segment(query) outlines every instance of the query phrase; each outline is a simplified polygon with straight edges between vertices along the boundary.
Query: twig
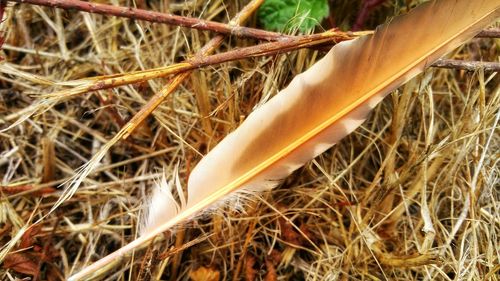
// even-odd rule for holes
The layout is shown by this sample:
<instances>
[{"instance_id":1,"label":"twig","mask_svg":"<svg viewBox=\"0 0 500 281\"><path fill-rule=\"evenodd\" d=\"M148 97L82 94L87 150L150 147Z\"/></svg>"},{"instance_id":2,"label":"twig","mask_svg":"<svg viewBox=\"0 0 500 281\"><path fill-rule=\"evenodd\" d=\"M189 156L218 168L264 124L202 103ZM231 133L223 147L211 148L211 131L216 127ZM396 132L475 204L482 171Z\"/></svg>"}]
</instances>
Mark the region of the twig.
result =
<instances>
[{"instance_id":1,"label":"twig","mask_svg":"<svg viewBox=\"0 0 500 281\"><path fill-rule=\"evenodd\" d=\"M45 95L42 97L51 98L67 98L84 93L126 85L143 82L147 80L163 77L203 67L252 57L256 57L280 54L303 48L308 48L323 45L330 42L338 42L353 39L345 33L333 30L317 34L301 36L296 36L287 40L267 43L233 50L209 56L201 56L208 54L210 48L204 48L190 60L183 62L163 67L140 71L102 76L94 77L82 80L81 85L73 88ZM487 62L467 62L455 60L440 60L430 66L434 67L473 70L483 67L487 71L498 71L500 66L499 63ZM171 83L177 84L179 78L174 78ZM168 85L167 87L175 88L178 85ZM157 98L166 95L158 93ZM71 81L72 85L78 81Z\"/></svg>"},{"instance_id":2,"label":"twig","mask_svg":"<svg viewBox=\"0 0 500 281\"><path fill-rule=\"evenodd\" d=\"M212 31L223 34L269 41L274 41L289 38L290 36L278 33L253 28L238 26L236 22L232 21L228 24L195 18L187 17L152 11L135 8L88 2L77 0L5 0L9 2L24 3L35 5L58 8L69 10L74 10L104 15L109 15L126 18L151 22L168 24L173 25L208 31Z\"/></svg>"},{"instance_id":3,"label":"twig","mask_svg":"<svg viewBox=\"0 0 500 281\"><path fill-rule=\"evenodd\" d=\"M332 42L336 42L353 39L350 35L334 30L330 30L322 33L302 36L298 36L285 40L232 50L227 52L204 57L202 54L212 51L215 47L211 45L206 46L194 57L190 60L180 63L153 69L122 74L95 77L74 81L66 82L63 84L80 85L69 89L40 96L39 102L9 116L5 117L5 121L21 116L15 122L1 131L8 130L16 126L37 112L47 110L56 104L71 97L88 92L141 82L151 79L165 77L172 74L176 74L196 69L202 67L246 58L280 54L303 48L310 48L314 46L320 46ZM139 123L147 117L163 100L168 95L190 74L183 74L182 77L177 77L167 86L154 96L140 112L142 117L138 119ZM133 131L138 125L134 116L133 120L125 125L127 132ZM127 138L130 133L126 133L123 138ZM117 136L108 142L111 143ZM356 35L364 34L361 32Z\"/></svg>"},{"instance_id":4,"label":"twig","mask_svg":"<svg viewBox=\"0 0 500 281\"><path fill-rule=\"evenodd\" d=\"M330 42L336 42L353 39L346 33L335 30L330 30L325 32L317 34L301 36L296 36L289 39L252 46L233 50L223 53L204 57L203 54L212 52L215 48L215 45L208 44L197 54L190 60L180 63L158 68L121 74L116 74L104 76L100 76L60 83L58 85L73 85L73 88L39 96L39 102L4 118L4 120L19 119L1 131L6 131L18 125L37 112L47 110L65 99L81 94L93 91L111 88L140 82L196 69L202 67L226 62L255 57L280 54L303 48L310 48L316 46L321 46ZM185 74L186 77L178 77L150 101L149 105L159 105L163 99L181 83L189 74ZM223 40L216 37L214 42ZM362 35L366 32L360 32L355 35ZM152 112L148 108L148 114Z\"/></svg>"},{"instance_id":5,"label":"twig","mask_svg":"<svg viewBox=\"0 0 500 281\"><path fill-rule=\"evenodd\" d=\"M334 30L330 30L325 32L311 35L297 36L290 39L262 44L236 49L214 55L206 56L202 56L212 52L213 46L204 48L190 60L183 62L163 67L123 74L118 74L106 76L93 77L89 79L84 79L81 85L71 89L44 95L44 97L53 98L66 98L88 92L136 83L196 69L202 67L232 61L249 58L280 54L303 48L308 48L331 42L338 42L353 39L345 33ZM73 84L78 81L72 81L71 84Z\"/></svg>"},{"instance_id":6,"label":"twig","mask_svg":"<svg viewBox=\"0 0 500 281\"><path fill-rule=\"evenodd\" d=\"M433 67L463 70L471 71L475 71L482 68L486 71L492 71L496 72L500 71L500 63L496 62L492 62L470 61L465 61L449 59L441 59L432 64Z\"/></svg>"},{"instance_id":7,"label":"twig","mask_svg":"<svg viewBox=\"0 0 500 281\"><path fill-rule=\"evenodd\" d=\"M22 185L20 186L0 186L0 193L11 194L15 194L28 191L31 191L37 188L33 185ZM58 190L54 188L49 186L50 187L44 187L33 192L35 196L39 196L49 194L54 192Z\"/></svg>"},{"instance_id":8,"label":"twig","mask_svg":"<svg viewBox=\"0 0 500 281\"><path fill-rule=\"evenodd\" d=\"M274 41L293 38L295 36L254 28L239 26L233 21L228 24L196 18L175 15L135 8L96 3L87 2L78 0L0 0L0 3L10 2L21 3L79 11L104 15L122 17L137 20L141 20L156 23L160 23L191 28L200 30L211 31L223 34L268 41ZM381 4L386 0L366 0L359 14L353 29L355 31L360 30L369 12L375 7ZM500 28L483 30L477 37L497 38L500 37Z\"/></svg>"},{"instance_id":9,"label":"twig","mask_svg":"<svg viewBox=\"0 0 500 281\"><path fill-rule=\"evenodd\" d=\"M133 131L162 103L164 99L177 89L177 87L193 72L189 71L176 75L160 92L156 93L140 111L134 115L130 121L119 131L123 134L123 139L128 138ZM246 6L244 8L232 21L241 24L262 4L263 0L254 0ZM224 40L224 35L218 35L210 40L194 57L206 57L216 49Z\"/></svg>"},{"instance_id":10,"label":"twig","mask_svg":"<svg viewBox=\"0 0 500 281\"><path fill-rule=\"evenodd\" d=\"M321 33L303 36L295 36L286 40L268 43L232 50L224 53L203 57L202 55L213 51L215 45L208 44L190 60L176 64L148 70L94 77L62 83L60 84L80 85L72 88L41 96L41 102L5 118L5 120L10 120L21 114L21 118L3 130L7 130L19 124L38 111L45 110L66 99L84 93L136 83L193 70L201 67L248 58L284 53L303 48L311 48L317 46L323 46L330 43L353 39L349 34L333 30ZM142 110L131 121L125 125L127 132L122 138L127 138L136 127L141 122L190 74L184 73L173 79L171 83L154 96ZM475 70L479 67L483 67L488 71L499 71L498 63L484 63L476 62L462 63L458 62L451 64L439 62L431 67L438 67L471 70ZM350 34L362 35L363 32Z\"/></svg>"},{"instance_id":11,"label":"twig","mask_svg":"<svg viewBox=\"0 0 500 281\"><path fill-rule=\"evenodd\" d=\"M500 38L500 28L489 28L491 29L486 29L480 32L476 37L481 38Z\"/></svg>"}]
</instances>

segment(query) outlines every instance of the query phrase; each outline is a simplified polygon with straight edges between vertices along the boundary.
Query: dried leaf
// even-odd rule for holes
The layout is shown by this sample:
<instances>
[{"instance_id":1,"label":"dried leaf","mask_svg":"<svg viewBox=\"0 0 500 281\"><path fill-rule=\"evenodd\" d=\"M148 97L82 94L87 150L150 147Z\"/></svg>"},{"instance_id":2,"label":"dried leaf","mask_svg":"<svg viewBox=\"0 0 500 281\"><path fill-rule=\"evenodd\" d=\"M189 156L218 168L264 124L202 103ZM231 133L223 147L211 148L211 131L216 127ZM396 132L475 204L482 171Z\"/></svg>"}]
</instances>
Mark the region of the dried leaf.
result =
<instances>
[{"instance_id":1,"label":"dried leaf","mask_svg":"<svg viewBox=\"0 0 500 281\"><path fill-rule=\"evenodd\" d=\"M32 225L34 226L28 228L24 233L21 238L20 243L18 249L23 249L28 248L34 246L35 240L35 236L40 233L42 226L40 225Z\"/></svg>"},{"instance_id":2,"label":"dried leaf","mask_svg":"<svg viewBox=\"0 0 500 281\"><path fill-rule=\"evenodd\" d=\"M216 281L220 280L220 272L217 270L211 268L203 267L199 267L199 268L189 273L189 276L192 281Z\"/></svg>"},{"instance_id":3,"label":"dried leaf","mask_svg":"<svg viewBox=\"0 0 500 281\"><path fill-rule=\"evenodd\" d=\"M39 274L39 267L38 260L33 256L26 253L10 253L5 259L3 263L3 268L13 270L19 273L30 275L37 277Z\"/></svg>"}]
</instances>

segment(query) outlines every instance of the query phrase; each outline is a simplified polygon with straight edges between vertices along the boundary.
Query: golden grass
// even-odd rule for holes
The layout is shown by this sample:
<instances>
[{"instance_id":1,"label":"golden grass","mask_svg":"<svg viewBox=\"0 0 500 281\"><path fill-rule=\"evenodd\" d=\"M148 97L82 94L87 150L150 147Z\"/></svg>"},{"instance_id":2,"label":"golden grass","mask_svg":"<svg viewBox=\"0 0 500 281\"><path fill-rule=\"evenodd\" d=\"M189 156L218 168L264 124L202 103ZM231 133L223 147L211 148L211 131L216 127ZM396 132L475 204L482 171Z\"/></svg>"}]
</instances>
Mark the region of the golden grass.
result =
<instances>
[{"instance_id":1,"label":"golden grass","mask_svg":"<svg viewBox=\"0 0 500 281\"><path fill-rule=\"evenodd\" d=\"M429 69L426 73L402 87L379 105L365 124L337 145L288 177L278 189L244 201L243 206L228 205L185 225L163 240L104 270L108 280L198 280L216 275L221 280L333 280L498 280L499 265L499 136L500 96L499 79L496 73ZM259 104L264 102L322 55L317 51L301 50L288 55L242 60L196 70L128 139L119 141L106 152L100 164L84 181L73 197L48 214L61 193L53 189L74 176L78 168L87 162L168 80L162 79L76 96L29 118L11 130L0 133L0 245L1 277L6 280L25 277L20 268L7 262L9 258L29 257L39 273L38 280L62 280L83 267L134 239L138 234L142 205L154 182L164 170L169 177L178 163L184 187L190 171L201 157L230 132ZM6 59L0 65L0 122L3 129L14 122L42 95L60 90L59 82L148 69L174 64L193 54L215 35L188 29L116 18L21 5L7 9L7 19L1 26L7 39L0 56ZM150 1L148 8L224 22L242 8L246 1L216 1ZM500 39L475 39L452 54L452 58L498 62ZM334 1L333 15L338 26L345 27L356 14L356 1ZM409 8L390 1L369 19L372 26ZM256 44L253 40L229 38L219 51ZM39 220L39 229L26 228ZM123 0L111 4L128 5ZM246 25L256 26L254 19Z\"/></svg>"}]
</instances>

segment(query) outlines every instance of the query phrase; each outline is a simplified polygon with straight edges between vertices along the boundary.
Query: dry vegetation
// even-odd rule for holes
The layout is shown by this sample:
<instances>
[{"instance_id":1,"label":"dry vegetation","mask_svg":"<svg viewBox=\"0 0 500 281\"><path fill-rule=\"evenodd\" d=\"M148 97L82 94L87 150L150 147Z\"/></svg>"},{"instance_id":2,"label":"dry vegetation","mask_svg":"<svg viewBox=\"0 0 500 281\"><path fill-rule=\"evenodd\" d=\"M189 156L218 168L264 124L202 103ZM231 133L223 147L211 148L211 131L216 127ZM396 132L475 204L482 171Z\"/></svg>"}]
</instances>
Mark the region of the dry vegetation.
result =
<instances>
[{"instance_id":1,"label":"dry vegetation","mask_svg":"<svg viewBox=\"0 0 500 281\"><path fill-rule=\"evenodd\" d=\"M498 73L431 69L385 99L361 128L290 176L275 190L244 202L244 206L227 205L166 235L165 239L104 270L108 280L498 280L499 262L499 166L500 136L498 132L500 94ZM33 275L36 280L63 280L76 271L137 237L142 207L154 181L164 171L169 178L178 164L183 187L193 166L259 104L263 103L288 83L293 76L307 68L323 54L314 50L301 50L284 55L248 59L207 67L193 72L128 139L118 142L109 149L98 167L87 177L74 195L48 214L60 195L58 186L69 179L157 92L170 80L161 79L75 96L33 116L14 128L0 133L0 245L1 279L6 281ZM9 4L2 28L6 41L0 54L5 59L0 65L0 121L3 129L22 116L17 113L31 105L42 95L61 89L53 82L148 69L172 64L192 55L216 34L185 28L27 5ZM169 0L163 1L136 1L139 7L225 22L242 8L247 1L223 1ZM453 59L499 61L500 39L475 39L452 54ZM323 23L327 29L332 22L343 28L353 23L360 1L332 1L332 18ZM424 1L389 1L369 16L368 29ZM257 44L254 39L228 38L219 51ZM131 2L115 0L111 4L127 6ZM258 26L253 16L246 26Z\"/></svg>"}]
</instances>

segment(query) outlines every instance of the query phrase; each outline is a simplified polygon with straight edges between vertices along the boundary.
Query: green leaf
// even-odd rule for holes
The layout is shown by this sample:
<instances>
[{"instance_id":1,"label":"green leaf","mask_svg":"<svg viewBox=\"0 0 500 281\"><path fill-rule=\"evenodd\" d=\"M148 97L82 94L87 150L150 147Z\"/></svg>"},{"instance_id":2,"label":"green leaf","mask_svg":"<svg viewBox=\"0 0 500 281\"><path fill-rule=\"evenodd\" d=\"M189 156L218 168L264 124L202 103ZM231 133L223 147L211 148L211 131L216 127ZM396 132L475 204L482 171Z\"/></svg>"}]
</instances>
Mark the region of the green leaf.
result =
<instances>
[{"instance_id":1,"label":"green leaf","mask_svg":"<svg viewBox=\"0 0 500 281\"><path fill-rule=\"evenodd\" d=\"M292 30L298 27L300 31L305 32L313 30L323 19L329 15L329 9L328 0L266 0L259 9L258 16L260 22L266 30L285 32Z\"/></svg>"}]
</instances>

